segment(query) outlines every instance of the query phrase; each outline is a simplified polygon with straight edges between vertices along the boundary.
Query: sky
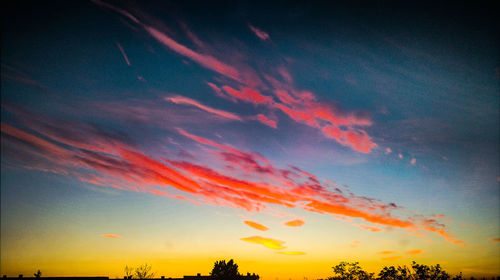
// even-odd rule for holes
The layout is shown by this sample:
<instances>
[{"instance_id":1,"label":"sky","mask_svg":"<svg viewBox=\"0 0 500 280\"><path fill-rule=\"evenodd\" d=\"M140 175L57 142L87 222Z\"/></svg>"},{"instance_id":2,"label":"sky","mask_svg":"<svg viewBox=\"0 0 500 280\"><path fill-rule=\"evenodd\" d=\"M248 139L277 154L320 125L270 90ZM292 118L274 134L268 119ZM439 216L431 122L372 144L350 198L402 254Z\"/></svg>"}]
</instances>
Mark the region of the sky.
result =
<instances>
[{"instance_id":1,"label":"sky","mask_svg":"<svg viewBox=\"0 0 500 280\"><path fill-rule=\"evenodd\" d=\"M264 279L315 279L333 276L332 267L343 261L355 261L372 273L388 265L441 264L449 273L470 276L496 276L500 274L499 68L498 23L494 20L492 7L478 3L473 5L375 2L331 3L300 1L253 2L249 1L206 2L186 1L92 1L12 1L2 6L1 77L1 226L0 275L30 275L40 268L44 276L95 276L124 277L124 266L135 267L148 262L159 276L175 277L209 273L216 260L234 259L242 273L257 273Z\"/></svg>"}]
</instances>

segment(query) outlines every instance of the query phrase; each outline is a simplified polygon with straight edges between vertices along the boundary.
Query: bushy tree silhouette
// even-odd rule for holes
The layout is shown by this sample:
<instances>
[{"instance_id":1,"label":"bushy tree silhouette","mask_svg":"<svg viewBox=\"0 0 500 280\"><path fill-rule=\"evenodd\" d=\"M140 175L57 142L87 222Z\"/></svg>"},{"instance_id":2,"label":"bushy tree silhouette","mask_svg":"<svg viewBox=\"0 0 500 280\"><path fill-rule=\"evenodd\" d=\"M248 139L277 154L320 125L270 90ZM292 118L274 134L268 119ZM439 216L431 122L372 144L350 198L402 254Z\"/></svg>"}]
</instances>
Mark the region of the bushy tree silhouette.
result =
<instances>
[{"instance_id":1,"label":"bushy tree silhouette","mask_svg":"<svg viewBox=\"0 0 500 280\"><path fill-rule=\"evenodd\" d=\"M150 279L154 277L155 273L151 271L152 267L146 263L147 264L142 265L135 269L135 277L139 279Z\"/></svg>"},{"instance_id":2,"label":"bushy tree silhouette","mask_svg":"<svg viewBox=\"0 0 500 280\"><path fill-rule=\"evenodd\" d=\"M351 263L347 262L341 262L340 264L333 267L334 272L336 275L327 279L332 280L369 280L373 279L373 273L369 273L365 271L359 266L359 262L355 262Z\"/></svg>"},{"instance_id":3,"label":"bushy tree silhouette","mask_svg":"<svg viewBox=\"0 0 500 280\"><path fill-rule=\"evenodd\" d=\"M411 268L404 266L403 267L399 266L396 268L393 266L388 267L384 267L378 275L380 280L449 280L450 278L453 280L462 280L462 273L452 278L448 273L443 270L439 264L434 266L430 266L418 264L413 260Z\"/></svg>"},{"instance_id":4,"label":"bushy tree silhouette","mask_svg":"<svg viewBox=\"0 0 500 280\"><path fill-rule=\"evenodd\" d=\"M238 265L231 259L227 264L225 260L216 261L210 275L216 279L225 280L227 280L238 279L240 275L238 271Z\"/></svg>"},{"instance_id":5,"label":"bushy tree silhouette","mask_svg":"<svg viewBox=\"0 0 500 280\"><path fill-rule=\"evenodd\" d=\"M126 279L130 279L132 278L134 273L134 269L132 267L128 267L128 265L126 265L125 269L124 267L125 277Z\"/></svg>"},{"instance_id":6,"label":"bushy tree silhouette","mask_svg":"<svg viewBox=\"0 0 500 280\"><path fill-rule=\"evenodd\" d=\"M42 274L40 270L39 270L34 274L35 278L39 279L40 278Z\"/></svg>"}]
</instances>

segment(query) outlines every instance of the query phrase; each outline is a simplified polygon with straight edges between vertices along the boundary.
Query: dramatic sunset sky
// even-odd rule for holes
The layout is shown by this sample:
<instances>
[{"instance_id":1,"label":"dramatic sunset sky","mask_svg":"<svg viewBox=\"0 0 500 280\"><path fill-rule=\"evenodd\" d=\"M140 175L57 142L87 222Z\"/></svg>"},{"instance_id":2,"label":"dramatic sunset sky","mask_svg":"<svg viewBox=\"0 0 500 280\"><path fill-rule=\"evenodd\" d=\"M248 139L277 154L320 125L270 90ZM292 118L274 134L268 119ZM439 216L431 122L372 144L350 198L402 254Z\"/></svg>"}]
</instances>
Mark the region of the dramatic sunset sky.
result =
<instances>
[{"instance_id":1,"label":"dramatic sunset sky","mask_svg":"<svg viewBox=\"0 0 500 280\"><path fill-rule=\"evenodd\" d=\"M16 1L2 6L1 79L1 275L30 275L40 268L44 276L97 276L124 277L124 267L150 263L158 276L177 277L199 273L208 274L216 260L234 258L242 273L255 272L265 279L317 279L334 275L331 267L342 261L356 261L373 273L388 265L409 265L412 260L428 265L440 263L452 275L461 271L467 276L492 276L500 274L499 67L498 25L489 6L401 5L356 2L352 4L326 4L302 2L163 2L95 1Z\"/></svg>"}]
</instances>

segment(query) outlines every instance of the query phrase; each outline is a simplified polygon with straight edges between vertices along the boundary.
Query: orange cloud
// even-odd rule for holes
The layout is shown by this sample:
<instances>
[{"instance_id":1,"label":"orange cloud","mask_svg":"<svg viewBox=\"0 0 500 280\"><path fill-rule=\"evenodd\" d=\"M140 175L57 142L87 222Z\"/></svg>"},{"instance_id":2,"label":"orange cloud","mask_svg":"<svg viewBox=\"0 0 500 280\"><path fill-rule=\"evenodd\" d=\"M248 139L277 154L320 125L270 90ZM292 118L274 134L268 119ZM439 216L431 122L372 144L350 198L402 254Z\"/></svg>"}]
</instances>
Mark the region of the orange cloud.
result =
<instances>
[{"instance_id":1,"label":"orange cloud","mask_svg":"<svg viewBox=\"0 0 500 280\"><path fill-rule=\"evenodd\" d=\"M286 242L269 238L266 238L258 236L251 236L253 237L241 238L242 241L244 241L259 244L271 249L280 249L287 248L282 245Z\"/></svg>"},{"instance_id":2,"label":"orange cloud","mask_svg":"<svg viewBox=\"0 0 500 280\"><path fill-rule=\"evenodd\" d=\"M267 227L258 223L250 221L244 221L244 223L251 227L256 229L259 230L263 231L267 231L268 229Z\"/></svg>"},{"instance_id":3,"label":"orange cloud","mask_svg":"<svg viewBox=\"0 0 500 280\"><path fill-rule=\"evenodd\" d=\"M379 251L381 252L377 252L377 254L388 255L389 254L393 254L397 252L395 251Z\"/></svg>"},{"instance_id":4,"label":"orange cloud","mask_svg":"<svg viewBox=\"0 0 500 280\"><path fill-rule=\"evenodd\" d=\"M380 259L383 260L392 261L395 260L400 259L403 257L401 256L392 256L390 257L384 257Z\"/></svg>"},{"instance_id":5,"label":"orange cloud","mask_svg":"<svg viewBox=\"0 0 500 280\"><path fill-rule=\"evenodd\" d=\"M111 238L120 238L121 236L113 234L103 234L100 236L104 237Z\"/></svg>"},{"instance_id":6,"label":"orange cloud","mask_svg":"<svg viewBox=\"0 0 500 280\"><path fill-rule=\"evenodd\" d=\"M285 223L286 226L295 227L299 227L305 224L306 223L302 220L298 219L294 220L292 220Z\"/></svg>"},{"instance_id":7,"label":"orange cloud","mask_svg":"<svg viewBox=\"0 0 500 280\"><path fill-rule=\"evenodd\" d=\"M275 253L286 255L303 255L307 254L305 252L297 251L280 251Z\"/></svg>"},{"instance_id":8,"label":"orange cloud","mask_svg":"<svg viewBox=\"0 0 500 280\"><path fill-rule=\"evenodd\" d=\"M500 242L500 238L491 238L490 240L493 242Z\"/></svg>"},{"instance_id":9,"label":"orange cloud","mask_svg":"<svg viewBox=\"0 0 500 280\"><path fill-rule=\"evenodd\" d=\"M421 254L425 251L424 250L416 249L418 250L413 250L406 252L406 254L415 255Z\"/></svg>"}]
</instances>

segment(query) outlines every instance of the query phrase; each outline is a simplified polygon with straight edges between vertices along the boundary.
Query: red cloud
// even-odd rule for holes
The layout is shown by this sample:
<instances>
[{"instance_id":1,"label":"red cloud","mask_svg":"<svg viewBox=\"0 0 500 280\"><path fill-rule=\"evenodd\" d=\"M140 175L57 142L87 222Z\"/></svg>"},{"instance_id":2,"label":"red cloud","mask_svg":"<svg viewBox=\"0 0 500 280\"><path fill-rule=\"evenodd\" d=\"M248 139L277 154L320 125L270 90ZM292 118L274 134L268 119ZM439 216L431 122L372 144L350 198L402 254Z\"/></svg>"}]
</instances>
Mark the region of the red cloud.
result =
<instances>
[{"instance_id":1,"label":"red cloud","mask_svg":"<svg viewBox=\"0 0 500 280\"><path fill-rule=\"evenodd\" d=\"M55 170L60 174L67 174L85 182L97 185L138 192L144 192L199 203L215 204L245 209L249 211L258 211L270 204L302 209L314 212L358 218L371 223L410 230L426 230L439 234L452 243L462 244L444 229L444 225L438 223L434 220L421 217L400 218L392 216L389 211L395 209L372 199L331 190L314 175L294 167L283 169L277 168L267 159L256 153L241 151L229 145L220 144L208 139L191 134L179 128L179 133L213 150L207 154L217 156L222 163L227 163L238 169L238 172L225 173L206 165L166 158L162 160L150 156L134 144L126 142L125 138L102 132L94 127L82 124L56 121L38 116L38 121L33 118L24 121L25 126L38 132L38 136L7 124L1 124L2 140L6 140L9 154L13 155L26 166L43 170ZM186 197L169 193L172 187L191 196ZM300 225L299 220L289 224ZM259 180L249 180L254 177Z\"/></svg>"},{"instance_id":2,"label":"red cloud","mask_svg":"<svg viewBox=\"0 0 500 280\"><path fill-rule=\"evenodd\" d=\"M277 127L277 122L268 118L264 115L262 114L258 114L257 116L257 120L264 124L268 126L276 129Z\"/></svg>"},{"instance_id":3,"label":"red cloud","mask_svg":"<svg viewBox=\"0 0 500 280\"><path fill-rule=\"evenodd\" d=\"M268 229L267 227L255 222L249 221L245 221L243 222L249 226L262 231L267 231Z\"/></svg>"},{"instance_id":4,"label":"red cloud","mask_svg":"<svg viewBox=\"0 0 500 280\"><path fill-rule=\"evenodd\" d=\"M295 220L289 221L284 224L291 227L299 227L305 224L306 223L302 220L297 219Z\"/></svg>"},{"instance_id":5,"label":"red cloud","mask_svg":"<svg viewBox=\"0 0 500 280\"><path fill-rule=\"evenodd\" d=\"M490 240L493 242L500 242L500 238L491 238Z\"/></svg>"}]
</instances>

